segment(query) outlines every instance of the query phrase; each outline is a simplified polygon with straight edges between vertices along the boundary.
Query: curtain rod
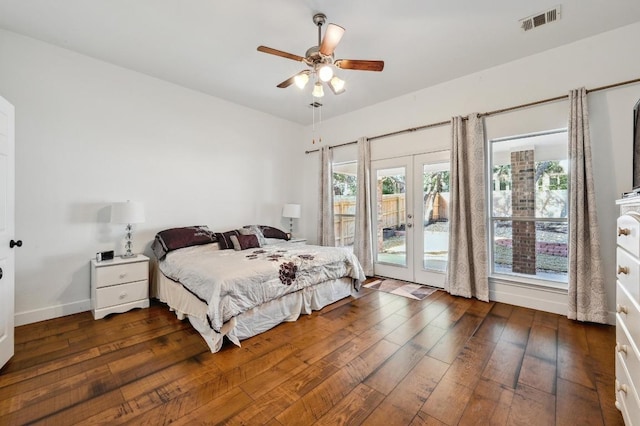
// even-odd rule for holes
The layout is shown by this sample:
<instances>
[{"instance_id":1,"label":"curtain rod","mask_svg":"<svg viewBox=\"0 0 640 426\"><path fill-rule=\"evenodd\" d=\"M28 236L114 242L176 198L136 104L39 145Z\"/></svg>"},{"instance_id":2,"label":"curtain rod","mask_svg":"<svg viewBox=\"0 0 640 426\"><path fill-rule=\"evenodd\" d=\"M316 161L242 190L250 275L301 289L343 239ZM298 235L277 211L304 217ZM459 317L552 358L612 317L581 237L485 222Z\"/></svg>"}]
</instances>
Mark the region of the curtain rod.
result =
<instances>
[{"instance_id":1,"label":"curtain rod","mask_svg":"<svg viewBox=\"0 0 640 426\"><path fill-rule=\"evenodd\" d=\"M536 101L505 108L477 114L480 117L485 117L512 111L551 102L567 99L569 95L563 95ZM401 130L374 136L367 139L371 140L380 139L401 134L414 132L450 124L451 120L448 120ZM640 83L640 78L634 79L602 86L591 89L587 89L587 93L600 91L634 83ZM352 141L330 146L330 149L354 144L358 141ZM305 151L305 154L307 154L320 151L318 149Z\"/></svg>"}]
</instances>

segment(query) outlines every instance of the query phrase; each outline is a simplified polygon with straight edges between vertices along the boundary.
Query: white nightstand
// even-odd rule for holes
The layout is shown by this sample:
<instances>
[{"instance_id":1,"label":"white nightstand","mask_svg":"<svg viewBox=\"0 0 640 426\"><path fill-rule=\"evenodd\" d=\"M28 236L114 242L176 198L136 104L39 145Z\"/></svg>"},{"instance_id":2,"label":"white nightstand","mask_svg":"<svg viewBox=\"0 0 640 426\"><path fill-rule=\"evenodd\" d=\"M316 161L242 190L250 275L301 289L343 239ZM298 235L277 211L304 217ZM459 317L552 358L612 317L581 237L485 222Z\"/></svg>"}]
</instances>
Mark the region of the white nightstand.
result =
<instances>
[{"instance_id":1,"label":"white nightstand","mask_svg":"<svg viewBox=\"0 0 640 426\"><path fill-rule=\"evenodd\" d=\"M140 254L135 257L125 259L118 257L112 260L98 262L94 259L91 260L91 291L92 311L95 320L100 319L111 313L122 313L134 308L149 308L149 258Z\"/></svg>"}]
</instances>

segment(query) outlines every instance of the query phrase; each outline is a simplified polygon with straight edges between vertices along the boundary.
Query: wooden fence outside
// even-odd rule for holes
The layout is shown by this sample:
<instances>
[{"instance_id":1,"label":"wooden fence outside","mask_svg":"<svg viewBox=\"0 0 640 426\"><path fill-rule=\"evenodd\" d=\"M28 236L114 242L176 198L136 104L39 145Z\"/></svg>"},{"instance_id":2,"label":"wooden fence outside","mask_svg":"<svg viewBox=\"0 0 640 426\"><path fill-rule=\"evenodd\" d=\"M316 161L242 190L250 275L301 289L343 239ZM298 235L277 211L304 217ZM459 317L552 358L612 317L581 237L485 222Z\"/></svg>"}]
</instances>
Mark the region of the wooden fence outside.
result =
<instances>
[{"instance_id":1,"label":"wooden fence outside","mask_svg":"<svg viewBox=\"0 0 640 426\"><path fill-rule=\"evenodd\" d=\"M347 246L352 245L354 241L355 225L355 208L356 204L354 196L344 197L336 196L334 200L334 228L337 246ZM405 194L391 194L382 196L382 201L378 204L379 219L378 221L380 233L382 228L392 228L405 223L406 212L405 207Z\"/></svg>"}]
</instances>

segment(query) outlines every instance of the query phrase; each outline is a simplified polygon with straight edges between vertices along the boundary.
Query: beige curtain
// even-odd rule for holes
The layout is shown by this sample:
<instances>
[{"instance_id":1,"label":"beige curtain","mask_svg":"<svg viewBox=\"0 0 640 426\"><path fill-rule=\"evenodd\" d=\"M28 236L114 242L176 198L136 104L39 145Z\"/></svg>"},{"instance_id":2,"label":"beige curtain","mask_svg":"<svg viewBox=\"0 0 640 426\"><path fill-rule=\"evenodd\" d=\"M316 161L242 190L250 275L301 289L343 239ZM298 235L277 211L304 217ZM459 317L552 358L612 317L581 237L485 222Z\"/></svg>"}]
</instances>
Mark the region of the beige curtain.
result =
<instances>
[{"instance_id":1,"label":"beige curtain","mask_svg":"<svg viewBox=\"0 0 640 426\"><path fill-rule=\"evenodd\" d=\"M569 225L568 318L601 323L606 323L607 318L604 279L601 259L592 170L592 161L586 90L582 88L570 91L569 141L570 183Z\"/></svg>"},{"instance_id":2,"label":"beige curtain","mask_svg":"<svg viewBox=\"0 0 640 426\"><path fill-rule=\"evenodd\" d=\"M450 192L450 216L449 257L446 284L451 294L467 297L474 297L483 301L489 301L488 275L486 203L484 122L476 113L467 118L459 117L452 117L452 138Z\"/></svg>"},{"instance_id":3,"label":"beige curtain","mask_svg":"<svg viewBox=\"0 0 640 426\"><path fill-rule=\"evenodd\" d=\"M327 246L335 246L334 216L333 215L333 193L332 170L332 153L328 146L324 145L320 150L320 159L319 192L319 197L318 208L319 212L318 219L318 245Z\"/></svg>"},{"instance_id":4,"label":"beige curtain","mask_svg":"<svg viewBox=\"0 0 640 426\"><path fill-rule=\"evenodd\" d=\"M374 276L373 251L373 238L371 218L372 214L371 181L371 168L370 141L363 137L358 140L357 177L356 209L355 212L355 236L353 250L367 276Z\"/></svg>"}]
</instances>

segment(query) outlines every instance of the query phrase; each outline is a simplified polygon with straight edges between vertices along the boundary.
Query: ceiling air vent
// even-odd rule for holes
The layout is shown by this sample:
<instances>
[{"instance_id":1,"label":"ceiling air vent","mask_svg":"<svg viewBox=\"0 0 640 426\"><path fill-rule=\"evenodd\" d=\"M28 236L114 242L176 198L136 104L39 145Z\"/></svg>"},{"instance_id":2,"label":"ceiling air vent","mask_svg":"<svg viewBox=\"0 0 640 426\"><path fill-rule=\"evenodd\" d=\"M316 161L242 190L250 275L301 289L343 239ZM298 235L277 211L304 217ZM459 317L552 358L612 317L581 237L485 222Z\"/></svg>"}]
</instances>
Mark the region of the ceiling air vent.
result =
<instances>
[{"instance_id":1,"label":"ceiling air vent","mask_svg":"<svg viewBox=\"0 0 640 426\"><path fill-rule=\"evenodd\" d=\"M520 24L523 31L528 31L535 28L548 23L553 22L561 18L561 6L559 5L551 9L528 17L520 20Z\"/></svg>"}]
</instances>

